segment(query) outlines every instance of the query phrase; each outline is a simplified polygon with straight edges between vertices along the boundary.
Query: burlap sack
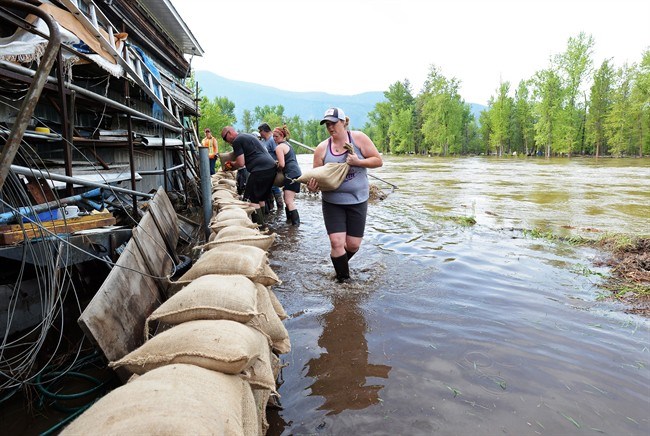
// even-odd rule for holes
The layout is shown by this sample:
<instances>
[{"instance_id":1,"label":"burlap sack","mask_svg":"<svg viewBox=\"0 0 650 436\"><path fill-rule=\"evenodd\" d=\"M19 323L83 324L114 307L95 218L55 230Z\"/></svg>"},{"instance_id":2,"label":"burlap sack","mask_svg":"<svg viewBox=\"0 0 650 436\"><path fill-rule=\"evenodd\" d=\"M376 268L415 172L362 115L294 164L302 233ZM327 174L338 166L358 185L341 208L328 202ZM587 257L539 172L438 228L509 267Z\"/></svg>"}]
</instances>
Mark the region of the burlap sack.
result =
<instances>
[{"instance_id":1,"label":"burlap sack","mask_svg":"<svg viewBox=\"0 0 650 436\"><path fill-rule=\"evenodd\" d=\"M218 213L225 210L234 209L240 209L245 211L250 218L251 214L255 211L255 208L248 203L244 202L240 202L243 204L220 204L216 209L217 213Z\"/></svg>"},{"instance_id":2,"label":"burlap sack","mask_svg":"<svg viewBox=\"0 0 650 436\"><path fill-rule=\"evenodd\" d=\"M262 435L266 434L269 428L267 417L266 409L268 404L271 393L271 391L266 389L256 389L252 391L255 403L258 421L258 434Z\"/></svg>"},{"instance_id":3,"label":"burlap sack","mask_svg":"<svg viewBox=\"0 0 650 436\"><path fill-rule=\"evenodd\" d=\"M266 251L270 249L275 240L275 234L261 234L258 230L240 227L238 226L232 226L221 229L213 240L201 246L202 249L207 250L222 247L226 244L238 244L256 247ZM257 234L244 235L240 234L227 235L225 232L231 229L239 229L250 230L258 232Z\"/></svg>"},{"instance_id":4,"label":"burlap sack","mask_svg":"<svg viewBox=\"0 0 650 436\"><path fill-rule=\"evenodd\" d=\"M250 320L248 323L251 327L257 328L269 336L272 342L273 350L280 354L285 354L291 351L291 346L288 332L275 311L272 305L267 288L260 284L256 284L257 290L257 310L261 315Z\"/></svg>"},{"instance_id":5,"label":"burlap sack","mask_svg":"<svg viewBox=\"0 0 650 436\"><path fill-rule=\"evenodd\" d=\"M216 189L211 195L211 197L213 201L217 201L219 199L234 200L238 199L236 193L234 193L228 190L222 189Z\"/></svg>"},{"instance_id":6,"label":"burlap sack","mask_svg":"<svg viewBox=\"0 0 650 436\"><path fill-rule=\"evenodd\" d=\"M239 375L257 388L276 389L268 352L270 339L263 333L244 324L228 320L196 320L177 325L155 336L138 348L117 361L109 363L110 368L123 367L130 372L141 374L162 366L179 363L185 363L228 374Z\"/></svg>"},{"instance_id":7,"label":"burlap sack","mask_svg":"<svg viewBox=\"0 0 650 436\"><path fill-rule=\"evenodd\" d=\"M221 163L221 169L224 173L229 171L225 171L224 164L225 166L225 162L235 160L235 157L234 152L229 152L225 153L220 153L219 155L219 159Z\"/></svg>"},{"instance_id":8,"label":"burlap sack","mask_svg":"<svg viewBox=\"0 0 650 436\"><path fill-rule=\"evenodd\" d=\"M162 304L145 320L145 339L148 338L150 323L156 321L168 324L178 324L195 320L208 320L223 319L245 323L250 321L259 314L257 299L258 290L254 283L244 276L238 275L223 275L209 274L197 278Z\"/></svg>"},{"instance_id":9,"label":"burlap sack","mask_svg":"<svg viewBox=\"0 0 650 436\"><path fill-rule=\"evenodd\" d=\"M317 180L320 191L331 191L337 189L345 179L349 171L349 165L346 163L333 163L329 162L322 166L303 171L302 175L296 179L293 179L294 182L298 182L306 184L313 178Z\"/></svg>"},{"instance_id":10,"label":"burlap sack","mask_svg":"<svg viewBox=\"0 0 650 436\"><path fill-rule=\"evenodd\" d=\"M270 300L275 311L278 316L281 320L287 319L289 317L288 316L279 300L272 289L267 287L267 288L269 295Z\"/></svg>"},{"instance_id":11,"label":"burlap sack","mask_svg":"<svg viewBox=\"0 0 650 436\"><path fill-rule=\"evenodd\" d=\"M259 228L258 224L254 223L248 218L230 219L226 220L217 222L210 223L209 227L213 232L218 233L223 229L227 227L233 226L244 227L255 229Z\"/></svg>"},{"instance_id":12,"label":"burlap sack","mask_svg":"<svg viewBox=\"0 0 650 436\"><path fill-rule=\"evenodd\" d=\"M236 180L221 178L222 179L218 180L218 184L222 184L227 186L231 188L235 188L237 187L237 183Z\"/></svg>"},{"instance_id":13,"label":"burlap sack","mask_svg":"<svg viewBox=\"0 0 650 436\"><path fill-rule=\"evenodd\" d=\"M236 275L242 275L248 278L254 282L264 284L268 286L281 283L278 277L269 266L266 252L260 248L237 244L228 244L217 250L209 250L204 252L189 270L175 283L178 284L186 284L199 277L209 274Z\"/></svg>"},{"instance_id":14,"label":"burlap sack","mask_svg":"<svg viewBox=\"0 0 650 436\"><path fill-rule=\"evenodd\" d=\"M244 210L240 208L232 208L230 209L223 209L218 212L215 217L214 220L218 222L227 220L232 219L248 219L249 217L248 213Z\"/></svg>"},{"instance_id":15,"label":"burlap sack","mask_svg":"<svg viewBox=\"0 0 650 436\"><path fill-rule=\"evenodd\" d=\"M60 434L65 435L230 435L245 436L259 434L260 420L258 405L265 398L261 395L254 397L250 385L239 377L205 369L194 365L176 364L155 369L112 391L102 398L65 428Z\"/></svg>"}]
</instances>

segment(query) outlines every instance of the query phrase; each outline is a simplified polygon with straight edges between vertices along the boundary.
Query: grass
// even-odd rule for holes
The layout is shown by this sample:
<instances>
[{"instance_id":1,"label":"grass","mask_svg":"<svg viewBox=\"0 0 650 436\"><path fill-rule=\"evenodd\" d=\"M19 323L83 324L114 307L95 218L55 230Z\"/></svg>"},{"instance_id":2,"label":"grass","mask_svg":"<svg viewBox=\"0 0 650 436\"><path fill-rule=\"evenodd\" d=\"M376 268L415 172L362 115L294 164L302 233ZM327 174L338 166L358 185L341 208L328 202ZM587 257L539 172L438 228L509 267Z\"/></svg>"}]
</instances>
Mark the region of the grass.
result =
<instances>
[{"instance_id":1,"label":"grass","mask_svg":"<svg viewBox=\"0 0 650 436\"><path fill-rule=\"evenodd\" d=\"M609 297L623 302L633 307L629 312L650 316L650 236L622 234L606 234L595 239L591 239L580 236L560 236L548 231L537 229L523 231L524 236L558 242L564 242L577 246L589 246L600 250L608 255L607 259L595 262L597 266L606 266L610 268L611 274L605 278L603 286L609 293ZM582 272L586 274L591 271L584 267Z\"/></svg>"}]
</instances>

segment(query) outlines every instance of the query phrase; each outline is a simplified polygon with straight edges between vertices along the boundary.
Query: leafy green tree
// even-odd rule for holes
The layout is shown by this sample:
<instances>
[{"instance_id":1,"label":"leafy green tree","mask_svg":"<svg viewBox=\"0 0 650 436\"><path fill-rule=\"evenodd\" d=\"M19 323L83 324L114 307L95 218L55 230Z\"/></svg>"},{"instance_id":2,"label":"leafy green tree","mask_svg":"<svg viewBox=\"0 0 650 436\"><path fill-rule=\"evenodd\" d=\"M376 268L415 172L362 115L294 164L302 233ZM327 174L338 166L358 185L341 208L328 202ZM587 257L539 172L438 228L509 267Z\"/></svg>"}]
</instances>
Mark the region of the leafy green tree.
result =
<instances>
[{"instance_id":1,"label":"leafy green tree","mask_svg":"<svg viewBox=\"0 0 650 436\"><path fill-rule=\"evenodd\" d=\"M520 82L516 92L513 104L513 112L512 135L516 151L525 155L530 155L531 151L534 147L534 118L532 110L532 101L530 101L528 83L522 80Z\"/></svg>"},{"instance_id":2,"label":"leafy green tree","mask_svg":"<svg viewBox=\"0 0 650 436\"><path fill-rule=\"evenodd\" d=\"M534 86L534 95L536 99L534 110L537 120L535 127L535 139L536 143L545 148L545 156L550 157L553 150L553 142L555 138L559 136L558 132L559 128L559 121L562 114L563 90L560 77L554 69L550 68L536 73L533 80Z\"/></svg>"},{"instance_id":3,"label":"leafy green tree","mask_svg":"<svg viewBox=\"0 0 650 436\"><path fill-rule=\"evenodd\" d=\"M585 92L584 90L585 78L591 74L592 62L591 56L594 44L593 37L582 32L578 36L569 38L567 50L556 58L559 73L563 80L564 96L563 110L558 120L558 130L560 134L556 139L557 147L570 155L583 143L583 128L587 104L583 104Z\"/></svg>"},{"instance_id":4,"label":"leafy green tree","mask_svg":"<svg viewBox=\"0 0 650 436\"><path fill-rule=\"evenodd\" d=\"M423 123L421 129L425 145L430 153L446 156L453 150L458 150L462 148L463 128L463 115L464 103L458 93L459 82L456 78L448 79L443 76L437 67L431 66L421 94L417 97L422 100L422 117Z\"/></svg>"},{"instance_id":5,"label":"leafy green tree","mask_svg":"<svg viewBox=\"0 0 650 436\"><path fill-rule=\"evenodd\" d=\"M271 128L283 125L285 119L284 108L282 105L272 106L267 105L263 106L256 106L253 111L256 122L258 123L267 122Z\"/></svg>"},{"instance_id":6,"label":"leafy green tree","mask_svg":"<svg viewBox=\"0 0 650 436\"><path fill-rule=\"evenodd\" d=\"M593 83L591 87L589 101L589 110L587 115L586 130L586 136L588 147L588 151L594 154L598 157L607 152L607 140L605 132L605 122L611 109L612 99L612 84L614 72L610 64L610 59L605 59L601 65L595 73Z\"/></svg>"},{"instance_id":7,"label":"leafy green tree","mask_svg":"<svg viewBox=\"0 0 650 436\"><path fill-rule=\"evenodd\" d=\"M496 149L499 156L502 156L511 131L511 127L510 123L513 101L508 95L510 86L509 82L502 82L497 91L497 96L493 101L491 98L491 105L488 111L490 115L491 126L492 130L490 138L491 143L490 145Z\"/></svg>"},{"instance_id":8,"label":"leafy green tree","mask_svg":"<svg viewBox=\"0 0 650 436\"><path fill-rule=\"evenodd\" d=\"M249 133L255 130L256 130L256 126L254 125L255 121L253 116L250 110L246 109L245 108L242 115L242 119L243 131Z\"/></svg>"},{"instance_id":9,"label":"leafy green tree","mask_svg":"<svg viewBox=\"0 0 650 436\"><path fill-rule=\"evenodd\" d=\"M650 154L650 49L646 49L642 55L642 59L636 71L634 85L632 91L632 101L634 108L634 112L636 115L636 139L638 142L638 154L640 158L645 154Z\"/></svg>"},{"instance_id":10,"label":"leafy green tree","mask_svg":"<svg viewBox=\"0 0 650 436\"><path fill-rule=\"evenodd\" d=\"M605 128L611 153L616 156L624 156L634 152L634 146L632 142L634 121L630 115L633 109L631 94L633 72L633 67L629 67L627 64L618 69L615 75L615 88L613 94L611 110L608 114L605 124Z\"/></svg>"},{"instance_id":11,"label":"leafy green tree","mask_svg":"<svg viewBox=\"0 0 650 436\"><path fill-rule=\"evenodd\" d=\"M201 118L199 123L201 132L206 128L209 128L214 131L217 138L222 128L228 125L233 125L236 121L236 117L234 114L235 104L226 97L215 97L213 101L209 101L207 97L204 96L199 103ZM220 151L222 151L220 140Z\"/></svg>"}]
</instances>

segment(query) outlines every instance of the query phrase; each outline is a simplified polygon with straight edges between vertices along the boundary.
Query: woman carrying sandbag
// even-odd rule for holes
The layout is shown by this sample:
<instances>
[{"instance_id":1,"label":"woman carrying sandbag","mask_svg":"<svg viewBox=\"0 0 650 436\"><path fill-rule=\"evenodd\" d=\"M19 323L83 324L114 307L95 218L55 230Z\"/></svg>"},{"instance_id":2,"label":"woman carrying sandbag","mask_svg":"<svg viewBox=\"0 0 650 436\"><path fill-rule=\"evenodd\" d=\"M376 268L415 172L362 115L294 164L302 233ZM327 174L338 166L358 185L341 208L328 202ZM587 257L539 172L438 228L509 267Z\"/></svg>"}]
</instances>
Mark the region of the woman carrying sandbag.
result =
<instances>
[{"instance_id":1,"label":"woman carrying sandbag","mask_svg":"<svg viewBox=\"0 0 650 436\"><path fill-rule=\"evenodd\" d=\"M294 201L296 193L300 193L300 183L292 180L301 176L301 171L294 151L287 141L289 139L290 133L286 125L275 128L272 133L273 138L276 144L275 152L278 163L278 167L283 173L285 177L283 184L283 196L287 221L292 223L292 225L299 225L300 221L299 214L295 205Z\"/></svg>"},{"instance_id":2,"label":"woman carrying sandbag","mask_svg":"<svg viewBox=\"0 0 650 436\"><path fill-rule=\"evenodd\" d=\"M377 168L383 165L382 159L372 140L364 132L347 130L349 119L340 108L334 107L326 111L320 123L325 125L330 137L319 144L315 150L313 164L314 168L330 163L346 163L351 166L343 183L336 189L322 193L322 208L325 225L331 245L331 258L336 274L337 281L341 282L349 278L348 260L358 251L364 234L369 196L369 185L366 168ZM318 181L312 178L306 187L312 192L319 190ZM352 145L353 153L346 150L346 143Z\"/></svg>"}]
</instances>

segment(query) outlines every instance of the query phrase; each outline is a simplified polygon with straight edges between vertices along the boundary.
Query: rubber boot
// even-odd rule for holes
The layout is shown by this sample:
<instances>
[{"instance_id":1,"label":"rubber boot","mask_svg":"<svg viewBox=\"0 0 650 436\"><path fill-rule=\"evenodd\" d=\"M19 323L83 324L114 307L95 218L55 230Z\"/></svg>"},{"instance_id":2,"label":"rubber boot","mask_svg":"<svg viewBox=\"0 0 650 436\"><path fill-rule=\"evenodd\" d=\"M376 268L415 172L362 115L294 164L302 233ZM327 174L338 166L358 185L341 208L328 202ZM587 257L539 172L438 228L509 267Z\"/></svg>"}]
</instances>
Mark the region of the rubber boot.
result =
<instances>
[{"instance_id":1,"label":"rubber boot","mask_svg":"<svg viewBox=\"0 0 650 436\"><path fill-rule=\"evenodd\" d=\"M273 193L277 207L277 212L281 211L284 206L284 204L281 192L275 192Z\"/></svg>"},{"instance_id":2,"label":"rubber boot","mask_svg":"<svg viewBox=\"0 0 650 436\"><path fill-rule=\"evenodd\" d=\"M291 214L288 208L288 207L285 206L284 211L285 209L286 219L286 223L290 223L291 221Z\"/></svg>"},{"instance_id":3,"label":"rubber boot","mask_svg":"<svg viewBox=\"0 0 650 436\"><path fill-rule=\"evenodd\" d=\"M356 254L358 250L353 252L349 251L346 249L345 249L348 260L349 260Z\"/></svg>"},{"instance_id":4,"label":"rubber boot","mask_svg":"<svg viewBox=\"0 0 650 436\"><path fill-rule=\"evenodd\" d=\"M259 228L261 229L265 228L265 224L264 223L265 219L264 212L262 208L259 208L254 211L251 217L256 224L258 224Z\"/></svg>"},{"instance_id":5,"label":"rubber boot","mask_svg":"<svg viewBox=\"0 0 650 436\"><path fill-rule=\"evenodd\" d=\"M300 218L297 209L289 212L291 215L291 224L294 225L300 225Z\"/></svg>"},{"instance_id":6,"label":"rubber boot","mask_svg":"<svg viewBox=\"0 0 650 436\"><path fill-rule=\"evenodd\" d=\"M336 272L336 278L339 283L341 283L350 278L349 271L348 259L347 254L345 254L335 258L334 257L330 257Z\"/></svg>"}]
</instances>

